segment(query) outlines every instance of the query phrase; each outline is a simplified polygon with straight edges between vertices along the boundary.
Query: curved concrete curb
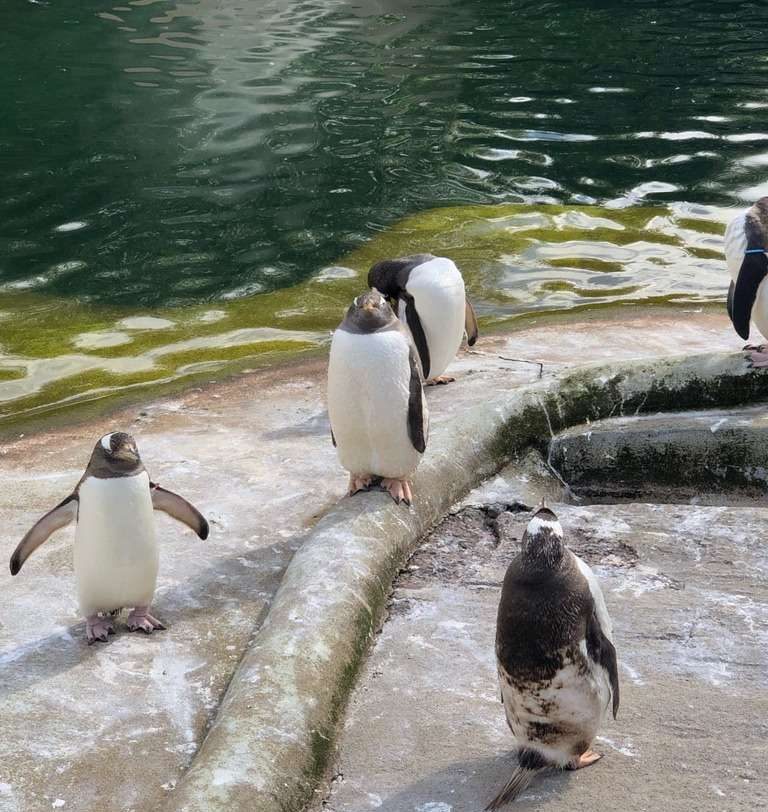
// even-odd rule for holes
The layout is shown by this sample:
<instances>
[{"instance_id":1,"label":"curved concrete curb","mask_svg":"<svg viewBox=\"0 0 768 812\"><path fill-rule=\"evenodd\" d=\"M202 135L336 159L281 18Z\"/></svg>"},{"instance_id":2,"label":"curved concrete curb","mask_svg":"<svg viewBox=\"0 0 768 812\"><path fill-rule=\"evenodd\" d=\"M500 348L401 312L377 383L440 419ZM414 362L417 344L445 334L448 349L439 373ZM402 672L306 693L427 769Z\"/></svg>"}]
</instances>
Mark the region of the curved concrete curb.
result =
<instances>
[{"instance_id":1,"label":"curved concrete curb","mask_svg":"<svg viewBox=\"0 0 768 812\"><path fill-rule=\"evenodd\" d=\"M736 405L768 398L768 375L750 370L741 355L707 355L587 367L501 395L490 395L485 402L436 431L415 481L417 499L411 511L395 506L385 494L370 493L343 500L311 530L289 566L268 615L234 677L216 719L193 764L169 800L168 809L191 811L298 812L310 799L328 761L337 725L370 636L380 619L393 578L418 541L461 496L529 445L546 446L554 433L582 422L625 414Z\"/></svg>"}]
</instances>

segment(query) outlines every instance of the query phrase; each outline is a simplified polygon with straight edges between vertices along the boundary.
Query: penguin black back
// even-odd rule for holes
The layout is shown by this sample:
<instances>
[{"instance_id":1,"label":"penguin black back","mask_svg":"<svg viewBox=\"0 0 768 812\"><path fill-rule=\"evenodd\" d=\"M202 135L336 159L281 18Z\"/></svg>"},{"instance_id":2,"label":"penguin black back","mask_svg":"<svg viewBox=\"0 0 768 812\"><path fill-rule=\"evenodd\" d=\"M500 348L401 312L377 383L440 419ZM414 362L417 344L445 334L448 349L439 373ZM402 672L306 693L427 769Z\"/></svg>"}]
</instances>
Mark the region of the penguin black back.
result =
<instances>
[{"instance_id":1,"label":"penguin black back","mask_svg":"<svg viewBox=\"0 0 768 812\"><path fill-rule=\"evenodd\" d=\"M728 314L736 331L741 338L748 341L753 307L755 303L760 285L768 274L768 258L765 253L768 248L768 198L760 198L747 212L744 218L744 235L746 239L746 249L736 281L731 283L727 300Z\"/></svg>"},{"instance_id":2,"label":"penguin black back","mask_svg":"<svg viewBox=\"0 0 768 812\"><path fill-rule=\"evenodd\" d=\"M580 574L573 558L567 555L557 517L548 508L541 508L535 515L524 534L521 552L510 564L504 579L497 623L497 656L507 673L523 680L550 679L562 665L562 650L584 639L587 621L592 609L592 601L588 584Z\"/></svg>"}]
</instances>

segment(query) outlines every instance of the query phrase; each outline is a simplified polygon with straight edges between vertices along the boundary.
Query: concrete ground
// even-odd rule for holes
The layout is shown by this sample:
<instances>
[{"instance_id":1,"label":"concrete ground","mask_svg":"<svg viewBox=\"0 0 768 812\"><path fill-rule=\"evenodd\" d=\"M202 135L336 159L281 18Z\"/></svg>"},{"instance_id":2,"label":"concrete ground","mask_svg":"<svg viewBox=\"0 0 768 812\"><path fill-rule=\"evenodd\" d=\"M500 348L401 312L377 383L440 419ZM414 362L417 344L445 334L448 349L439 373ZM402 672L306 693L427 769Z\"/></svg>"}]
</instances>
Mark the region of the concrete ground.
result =
<instances>
[{"instance_id":1,"label":"concrete ground","mask_svg":"<svg viewBox=\"0 0 768 812\"><path fill-rule=\"evenodd\" d=\"M556 812L590 811L745 812L768 808L765 760L768 737L768 551L763 543L768 529L768 508L646 504L555 506L572 549L587 560L600 579L613 620L620 665L621 705L617 721L606 722L595 746L606 757L593 767L576 773L553 774L532 785L510 809ZM504 571L517 550L528 516L519 503L533 504L540 493L557 494L558 482L535 481L529 472L512 467L471 494L420 547L396 583L388 616L350 702L329 791L313 808L314 812L479 812L508 779L514 761L513 744L499 700L494 659L495 618Z\"/></svg>"},{"instance_id":2,"label":"concrete ground","mask_svg":"<svg viewBox=\"0 0 768 812\"><path fill-rule=\"evenodd\" d=\"M320 361L255 373L69 428L20 437L0 447L0 521L4 529L0 555L9 557L21 536L38 517L69 493L83 470L95 440L116 428L134 433L152 478L195 502L211 520L212 536L204 543L166 517L160 517L161 568L155 611L170 627L149 638L120 631L107 645L87 646L76 606L71 563L72 527L60 532L36 552L16 579L6 575L0 595L0 812L31 812L55 808L103 812L158 809L197 751L242 655L266 613L285 568L308 526L343 495L346 481L329 440L324 401L324 363ZM524 357L544 360L546 376L567 365L594 360L736 349L740 346L723 315L661 313L631 319L533 327L506 338L486 339L456 362L457 384L428 391L436 443L442 426L492 388L511 390L538 377L538 368L508 359Z\"/></svg>"}]
</instances>

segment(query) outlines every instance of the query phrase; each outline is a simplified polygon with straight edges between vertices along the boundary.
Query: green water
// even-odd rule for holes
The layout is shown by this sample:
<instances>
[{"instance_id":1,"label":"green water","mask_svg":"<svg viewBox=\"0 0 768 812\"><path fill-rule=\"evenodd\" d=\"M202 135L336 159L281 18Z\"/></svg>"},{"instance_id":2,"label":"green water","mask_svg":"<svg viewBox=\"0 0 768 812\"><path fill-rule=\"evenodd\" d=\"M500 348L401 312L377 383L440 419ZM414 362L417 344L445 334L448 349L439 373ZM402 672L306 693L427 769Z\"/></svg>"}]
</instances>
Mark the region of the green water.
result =
<instances>
[{"instance_id":1,"label":"green water","mask_svg":"<svg viewBox=\"0 0 768 812\"><path fill-rule=\"evenodd\" d=\"M219 374L233 364L274 358L323 343L372 260L413 250L450 253L461 265L485 327L508 326L527 314L625 303L703 303L723 300L725 278L718 245L727 210L768 192L768 62L764 58L768 5L742 2L551 2L344 0L258 2L135 0L114 6L92 0L5 0L0 6L0 422L194 376Z\"/></svg>"}]
</instances>

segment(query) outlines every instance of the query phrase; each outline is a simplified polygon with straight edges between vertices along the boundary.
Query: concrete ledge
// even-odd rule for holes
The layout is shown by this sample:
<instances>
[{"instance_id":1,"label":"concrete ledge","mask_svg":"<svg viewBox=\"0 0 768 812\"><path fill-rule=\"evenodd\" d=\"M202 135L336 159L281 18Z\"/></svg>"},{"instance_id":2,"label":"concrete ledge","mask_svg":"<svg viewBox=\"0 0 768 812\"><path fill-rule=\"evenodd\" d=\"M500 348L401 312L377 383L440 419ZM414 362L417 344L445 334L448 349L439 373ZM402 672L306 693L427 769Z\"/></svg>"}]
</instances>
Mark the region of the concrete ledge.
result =
<instances>
[{"instance_id":1,"label":"concrete ledge","mask_svg":"<svg viewBox=\"0 0 768 812\"><path fill-rule=\"evenodd\" d=\"M250 812L295 812L310 801L332 751L336 727L371 635L380 620L392 580L419 540L458 499L529 446L545 447L557 432L589 420L661 410L735 406L768 398L768 374L750 369L740 355L708 355L584 367L577 371L501 394L490 393L485 401L435 431L415 481L416 501L411 511L395 505L383 493L370 493L343 500L309 533L288 568L267 617L237 670L217 717L189 771L169 798L168 810L220 810Z\"/></svg>"},{"instance_id":2,"label":"concrete ledge","mask_svg":"<svg viewBox=\"0 0 768 812\"><path fill-rule=\"evenodd\" d=\"M748 493L764 494L768 479L768 414L764 408L699 412L684 417L672 414L611 419L567 430L556 437L550 445L549 461L577 494L621 495L644 492L652 488L658 493L659 486L715 491L738 489Z\"/></svg>"}]
</instances>

